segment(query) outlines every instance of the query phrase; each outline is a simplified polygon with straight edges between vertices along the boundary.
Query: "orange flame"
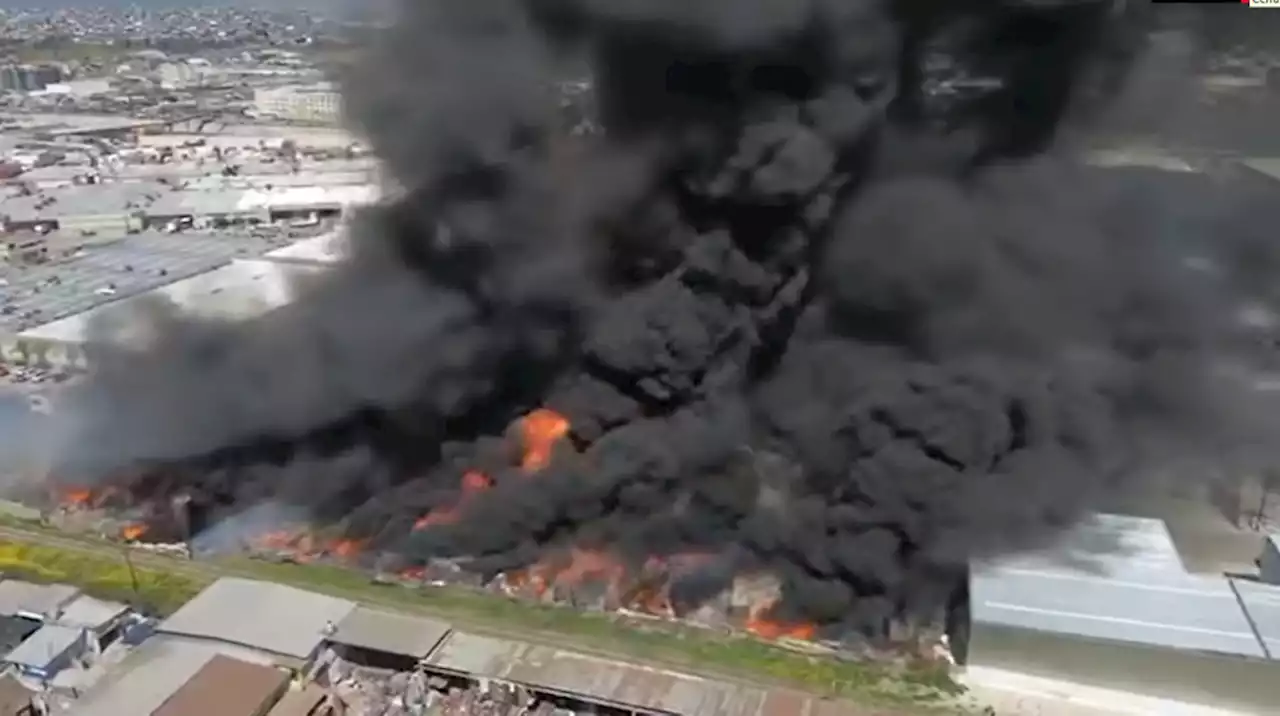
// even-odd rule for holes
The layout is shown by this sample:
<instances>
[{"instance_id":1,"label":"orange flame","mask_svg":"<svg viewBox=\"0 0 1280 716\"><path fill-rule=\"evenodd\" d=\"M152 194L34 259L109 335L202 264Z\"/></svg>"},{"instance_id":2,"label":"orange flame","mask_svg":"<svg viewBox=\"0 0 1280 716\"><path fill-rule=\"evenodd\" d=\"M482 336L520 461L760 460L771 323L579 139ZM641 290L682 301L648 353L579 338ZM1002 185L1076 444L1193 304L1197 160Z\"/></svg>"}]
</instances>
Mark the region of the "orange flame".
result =
<instances>
[{"instance_id":1,"label":"orange flame","mask_svg":"<svg viewBox=\"0 0 1280 716\"><path fill-rule=\"evenodd\" d=\"M127 541L134 541L140 538L146 534L148 530L148 526L141 523L132 523L123 527L121 531L121 537Z\"/></svg>"},{"instance_id":2,"label":"orange flame","mask_svg":"<svg viewBox=\"0 0 1280 716\"><path fill-rule=\"evenodd\" d=\"M554 446L569 433L570 424L565 417L550 409L540 408L524 416L520 422L520 433L523 450L521 466L526 472L535 472L544 468L549 464Z\"/></svg>"},{"instance_id":3,"label":"orange flame","mask_svg":"<svg viewBox=\"0 0 1280 716\"><path fill-rule=\"evenodd\" d=\"M815 638L817 631L816 625L804 622L786 622L774 618L772 614L776 606L776 602L767 602L752 608L746 623L746 629L751 633L766 639L790 638L804 640L811 640Z\"/></svg>"},{"instance_id":4,"label":"orange flame","mask_svg":"<svg viewBox=\"0 0 1280 716\"><path fill-rule=\"evenodd\" d=\"M359 540L345 539L340 539L334 541L327 546L326 551L332 556L344 559L350 559L357 556L364 549L364 542Z\"/></svg>"},{"instance_id":5,"label":"orange flame","mask_svg":"<svg viewBox=\"0 0 1280 716\"><path fill-rule=\"evenodd\" d=\"M93 496L92 490L88 488L74 487L62 489L61 500L64 504L72 506L86 506L91 503Z\"/></svg>"},{"instance_id":6,"label":"orange flame","mask_svg":"<svg viewBox=\"0 0 1280 716\"><path fill-rule=\"evenodd\" d=\"M470 470L463 475L461 483L461 496L455 504L443 506L432 510L415 521L412 530L417 531L431 526L451 524L457 521L461 509L467 500L473 495L486 490L492 486L492 480L482 472Z\"/></svg>"}]
</instances>

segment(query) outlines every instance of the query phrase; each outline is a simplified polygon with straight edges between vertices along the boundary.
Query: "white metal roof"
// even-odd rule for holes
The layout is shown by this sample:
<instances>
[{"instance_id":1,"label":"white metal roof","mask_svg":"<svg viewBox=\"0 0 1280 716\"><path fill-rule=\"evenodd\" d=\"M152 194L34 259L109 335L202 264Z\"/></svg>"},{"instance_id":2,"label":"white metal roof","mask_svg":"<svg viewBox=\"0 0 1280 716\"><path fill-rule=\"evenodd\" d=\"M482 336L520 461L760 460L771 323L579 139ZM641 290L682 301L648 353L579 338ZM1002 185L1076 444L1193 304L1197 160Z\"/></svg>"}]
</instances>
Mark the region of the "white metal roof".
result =
<instances>
[{"instance_id":1,"label":"white metal roof","mask_svg":"<svg viewBox=\"0 0 1280 716\"><path fill-rule=\"evenodd\" d=\"M21 613L45 617L56 617L60 610L80 592L76 587L60 584L38 584L16 580L0 580L0 615L11 616Z\"/></svg>"},{"instance_id":2,"label":"white metal roof","mask_svg":"<svg viewBox=\"0 0 1280 716\"><path fill-rule=\"evenodd\" d=\"M349 238L344 230L340 229L327 234L295 242L287 246L268 252L263 257L268 259L329 264L341 262L349 253Z\"/></svg>"},{"instance_id":3,"label":"white metal roof","mask_svg":"<svg viewBox=\"0 0 1280 716\"><path fill-rule=\"evenodd\" d=\"M1280 586L1239 579L1231 577L1230 582L1239 599L1242 606L1268 655L1271 659L1280 661Z\"/></svg>"},{"instance_id":4,"label":"white metal roof","mask_svg":"<svg viewBox=\"0 0 1280 716\"><path fill-rule=\"evenodd\" d=\"M4 663L44 669L52 662L85 640L85 630L81 628L50 624L46 624L20 644L4 657Z\"/></svg>"},{"instance_id":5,"label":"white metal roof","mask_svg":"<svg viewBox=\"0 0 1280 716\"><path fill-rule=\"evenodd\" d=\"M102 600L82 594L75 598L64 607L58 619L58 624L82 627L96 630L108 625L128 613L131 607L122 603Z\"/></svg>"},{"instance_id":6,"label":"white metal roof","mask_svg":"<svg viewBox=\"0 0 1280 716\"><path fill-rule=\"evenodd\" d=\"M307 659L325 637L326 625L340 623L357 606L353 602L274 583L227 577L217 580L160 625L162 633L217 640L247 646L298 659Z\"/></svg>"},{"instance_id":7,"label":"white metal roof","mask_svg":"<svg viewBox=\"0 0 1280 716\"><path fill-rule=\"evenodd\" d=\"M970 588L974 629L986 624L1161 647L1264 658L1268 657L1226 577L1193 576L1185 571L1163 521L1101 515L1068 534L1056 549L975 566Z\"/></svg>"},{"instance_id":8,"label":"white metal roof","mask_svg":"<svg viewBox=\"0 0 1280 716\"><path fill-rule=\"evenodd\" d=\"M161 317L166 309L175 308L185 314L216 319L243 319L262 315L293 301L298 280L319 271L319 267L259 260L235 260L224 266L141 294L99 305L87 311L60 319L22 332L19 338L70 343L101 342L146 342L155 319Z\"/></svg>"}]
</instances>

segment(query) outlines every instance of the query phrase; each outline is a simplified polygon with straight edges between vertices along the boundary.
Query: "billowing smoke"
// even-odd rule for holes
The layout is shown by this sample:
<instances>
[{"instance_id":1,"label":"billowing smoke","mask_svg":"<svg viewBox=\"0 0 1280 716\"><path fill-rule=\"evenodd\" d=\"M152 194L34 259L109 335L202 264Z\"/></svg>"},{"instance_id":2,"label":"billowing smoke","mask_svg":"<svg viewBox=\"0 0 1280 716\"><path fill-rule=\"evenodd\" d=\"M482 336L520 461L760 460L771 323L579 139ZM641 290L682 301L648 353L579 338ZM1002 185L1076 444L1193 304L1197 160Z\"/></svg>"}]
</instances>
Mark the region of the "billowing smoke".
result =
<instances>
[{"instance_id":1,"label":"billowing smoke","mask_svg":"<svg viewBox=\"0 0 1280 716\"><path fill-rule=\"evenodd\" d=\"M1184 222L1158 222L1150 195L1074 163L1066 143L1130 86L1129 66L1146 48L1143 18L1103 0L479 0L408 3L346 85L351 115L395 176L399 193L359 218L352 260L309 287L294 305L251 324L213 324L170 317L146 349L103 349L95 376L63 410L77 421L63 458L66 472L163 464L136 481L139 493L185 487L230 510L264 502L297 507L415 557L466 555L495 570L522 565L554 546L579 545L635 556L698 552L715 556L703 575L765 570L782 579L785 609L814 621L871 624L942 597L968 558L1039 545L1099 504L1158 486L1171 468L1216 460L1253 438L1228 329L1244 288L1225 261ZM538 407L563 415L571 430L536 476L511 465L508 426ZM596 133L566 132L555 86L569 67L589 68ZM411 533L412 522L430 507L453 503L466 470L482 470L494 485L463 500L454 518Z\"/></svg>"}]
</instances>

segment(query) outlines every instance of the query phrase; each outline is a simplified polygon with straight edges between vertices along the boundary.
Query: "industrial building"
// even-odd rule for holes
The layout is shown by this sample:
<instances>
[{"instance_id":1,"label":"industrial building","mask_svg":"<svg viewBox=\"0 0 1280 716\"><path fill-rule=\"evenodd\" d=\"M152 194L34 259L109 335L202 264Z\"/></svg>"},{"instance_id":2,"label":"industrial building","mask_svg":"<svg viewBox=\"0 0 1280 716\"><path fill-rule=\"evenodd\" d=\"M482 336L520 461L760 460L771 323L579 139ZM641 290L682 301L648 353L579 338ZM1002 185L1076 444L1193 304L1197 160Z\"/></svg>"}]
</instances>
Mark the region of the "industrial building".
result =
<instances>
[{"instance_id":1,"label":"industrial building","mask_svg":"<svg viewBox=\"0 0 1280 716\"><path fill-rule=\"evenodd\" d=\"M290 185L287 181L276 187L269 182L204 189L183 189L155 183L119 182L60 187L0 198L0 231L8 233L27 231L46 233L58 230L90 236L100 233L125 233L150 227L171 229L191 226L201 222L217 225L265 223L313 214L336 216L353 207L372 203L378 199L378 189L368 184L316 184Z\"/></svg>"},{"instance_id":2,"label":"industrial building","mask_svg":"<svg viewBox=\"0 0 1280 716\"><path fill-rule=\"evenodd\" d=\"M318 267L257 260L235 260L216 269L165 285L157 289L99 305L91 309L17 333L14 351L22 354L25 362L58 367L84 368L95 344L108 343L140 347L153 339L152 332L177 313L187 316L227 320L259 317L290 302L294 295L297 282L316 272Z\"/></svg>"},{"instance_id":3,"label":"industrial building","mask_svg":"<svg viewBox=\"0 0 1280 716\"><path fill-rule=\"evenodd\" d=\"M300 666L313 658L328 634L357 607L353 602L274 583L224 577L216 582L162 623L158 632L170 636L222 641L254 649L284 664Z\"/></svg>"},{"instance_id":4,"label":"industrial building","mask_svg":"<svg viewBox=\"0 0 1280 716\"><path fill-rule=\"evenodd\" d=\"M1163 520L1100 514L1074 530L1052 550L975 565L968 586L968 617L952 638L957 659L966 666L996 668L1123 691L1251 712L1266 712L1273 707L1280 670L1280 586L1239 577L1191 575L1185 569Z\"/></svg>"},{"instance_id":5,"label":"industrial building","mask_svg":"<svg viewBox=\"0 0 1280 716\"><path fill-rule=\"evenodd\" d=\"M399 713L410 713L411 704L428 704L461 697L484 700L490 692L500 695L486 713L516 713L516 706L504 706L500 694L518 692L543 704L583 704L599 713L656 716L764 716L777 713L835 716L861 713L840 702L667 671L502 638L461 632L440 621L381 610L279 584L223 577L159 626L157 634L144 642L71 706L69 716L215 716L307 716L336 714L321 704L401 703ZM550 707L532 713L553 713Z\"/></svg>"},{"instance_id":6,"label":"industrial building","mask_svg":"<svg viewBox=\"0 0 1280 716\"><path fill-rule=\"evenodd\" d=\"M258 116L292 121L326 123L337 123L341 117L342 107L341 93L330 83L318 83L310 85L290 85L258 89L254 93L254 111Z\"/></svg>"},{"instance_id":7,"label":"industrial building","mask_svg":"<svg viewBox=\"0 0 1280 716\"><path fill-rule=\"evenodd\" d=\"M265 259L289 263L297 263L327 265L338 263L346 259L350 254L350 238L344 227L320 236L299 241L264 254Z\"/></svg>"}]
</instances>

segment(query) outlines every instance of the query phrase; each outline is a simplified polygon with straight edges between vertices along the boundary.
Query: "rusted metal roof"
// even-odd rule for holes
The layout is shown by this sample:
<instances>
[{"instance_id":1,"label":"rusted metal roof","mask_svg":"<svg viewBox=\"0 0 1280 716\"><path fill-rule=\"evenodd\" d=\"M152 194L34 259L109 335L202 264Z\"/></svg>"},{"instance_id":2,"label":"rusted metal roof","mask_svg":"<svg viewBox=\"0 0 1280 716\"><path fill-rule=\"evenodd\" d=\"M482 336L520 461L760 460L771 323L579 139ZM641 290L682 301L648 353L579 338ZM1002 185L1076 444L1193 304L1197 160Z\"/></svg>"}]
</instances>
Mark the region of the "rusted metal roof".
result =
<instances>
[{"instance_id":1,"label":"rusted metal roof","mask_svg":"<svg viewBox=\"0 0 1280 716\"><path fill-rule=\"evenodd\" d=\"M781 691L776 692L739 684L635 664L609 660L547 647L453 631L427 660L429 666L457 673L467 673L506 681L599 703L624 706L661 714L679 714L683 716L799 716L816 713L817 700L803 695Z\"/></svg>"},{"instance_id":2,"label":"rusted metal roof","mask_svg":"<svg viewBox=\"0 0 1280 716\"><path fill-rule=\"evenodd\" d=\"M203 666L196 675L171 696L154 712L152 716L253 716L263 713L269 705L274 703L286 687L289 680L288 674L279 669L241 661L218 654Z\"/></svg>"}]
</instances>

